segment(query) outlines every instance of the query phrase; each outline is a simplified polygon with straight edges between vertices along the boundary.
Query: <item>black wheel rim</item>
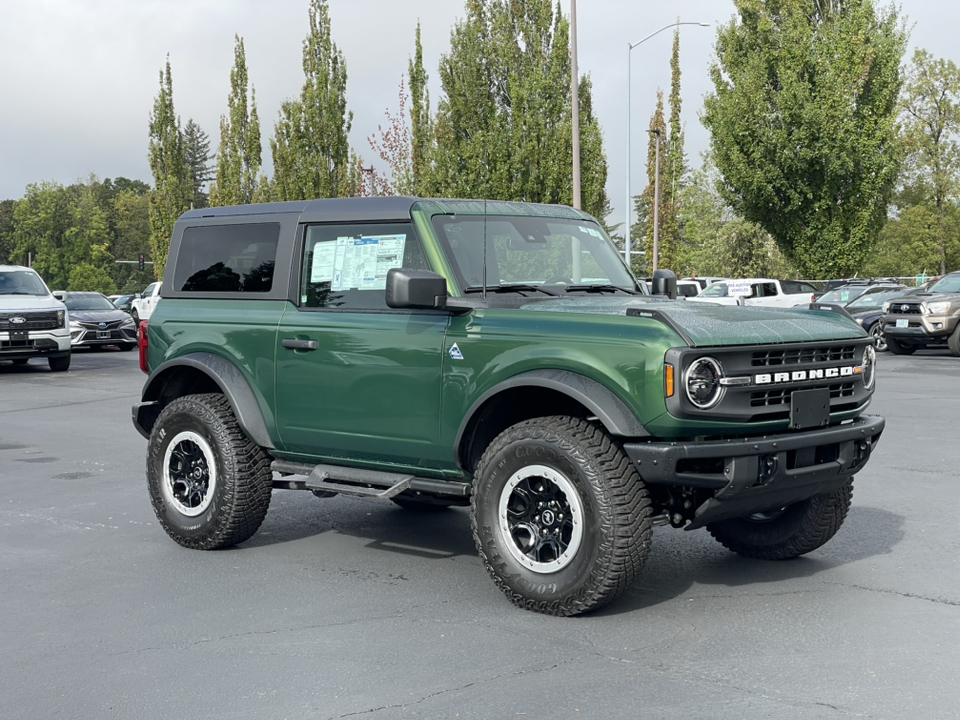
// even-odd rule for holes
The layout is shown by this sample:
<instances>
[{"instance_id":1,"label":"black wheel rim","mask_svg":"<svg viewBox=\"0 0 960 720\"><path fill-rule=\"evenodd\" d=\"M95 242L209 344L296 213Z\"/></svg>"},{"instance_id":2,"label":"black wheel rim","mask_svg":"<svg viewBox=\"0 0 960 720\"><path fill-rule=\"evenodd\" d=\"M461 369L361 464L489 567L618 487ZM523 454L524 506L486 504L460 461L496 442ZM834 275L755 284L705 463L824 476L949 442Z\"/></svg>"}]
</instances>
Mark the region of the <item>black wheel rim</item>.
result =
<instances>
[{"instance_id":1,"label":"black wheel rim","mask_svg":"<svg viewBox=\"0 0 960 720\"><path fill-rule=\"evenodd\" d=\"M185 431L176 435L169 444L164 455L163 467L162 491L165 501L183 515L194 517L206 511L213 499L217 480L216 467L212 449L207 441L195 432Z\"/></svg>"},{"instance_id":2,"label":"black wheel rim","mask_svg":"<svg viewBox=\"0 0 960 720\"><path fill-rule=\"evenodd\" d=\"M498 524L503 542L513 558L532 571L543 574L556 572L567 566L574 558L581 545L583 536L583 508L579 494L569 479L554 469L545 466L531 465L523 468L510 478L501 493L498 508Z\"/></svg>"}]
</instances>

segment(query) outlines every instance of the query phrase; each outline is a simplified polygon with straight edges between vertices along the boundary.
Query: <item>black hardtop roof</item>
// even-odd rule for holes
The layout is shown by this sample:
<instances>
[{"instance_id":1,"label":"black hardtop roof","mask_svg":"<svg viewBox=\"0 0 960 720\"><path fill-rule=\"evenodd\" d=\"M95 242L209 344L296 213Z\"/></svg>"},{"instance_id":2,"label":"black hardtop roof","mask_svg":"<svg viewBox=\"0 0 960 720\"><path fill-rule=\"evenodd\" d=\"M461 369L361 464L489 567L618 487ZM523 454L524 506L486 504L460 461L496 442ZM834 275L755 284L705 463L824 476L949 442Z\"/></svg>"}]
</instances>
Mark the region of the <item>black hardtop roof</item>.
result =
<instances>
[{"instance_id":1,"label":"black hardtop roof","mask_svg":"<svg viewBox=\"0 0 960 720\"><path fill-rule=\"evenodd\" d=\"M493 200L433 199L404 196L336 198L254 204L190 210L180 217L180 221L187 220L236 217L254 215L290 214L299 215L302 221L328 221L393 220L409 218L412 206L419 202L432 214L495 215L518 215L536 217L557 217L573 219L592 219L590 215L567 206Z\"/></svg>"}]
</instances>

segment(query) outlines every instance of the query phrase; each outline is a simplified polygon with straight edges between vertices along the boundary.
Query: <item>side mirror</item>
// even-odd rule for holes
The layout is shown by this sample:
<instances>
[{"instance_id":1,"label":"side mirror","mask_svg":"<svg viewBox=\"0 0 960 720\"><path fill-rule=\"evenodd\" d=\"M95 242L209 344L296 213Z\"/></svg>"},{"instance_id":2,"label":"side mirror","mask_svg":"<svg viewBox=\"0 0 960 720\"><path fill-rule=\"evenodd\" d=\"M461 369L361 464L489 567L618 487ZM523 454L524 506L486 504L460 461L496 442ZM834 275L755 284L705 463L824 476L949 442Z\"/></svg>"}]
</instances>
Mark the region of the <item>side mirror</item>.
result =
<instances>
[{"instance_id":1,"label":"side mirror","mask_svg":"<svg viewBox=\"0 0 960 720\"><path fill-rule=\"evenodd\" d=\"M652 295L665 295L672 299L676 299L677 295L677 279L674 271L663 269L659 269L654 272L651 284Z\"/></svg>"},{"instance_id":2,"label":"side mirror","mask_svg":"<svg viewBox=\"0 0 960 720\"><path fill-rule=\"evenodd\" d=\"M387 273L385 296L387 306L391 308L408 308L445 309L447 301L447 286L446 279L439 275L430 271L404 268L392 268Z\"/></svg>"}]
</instances>

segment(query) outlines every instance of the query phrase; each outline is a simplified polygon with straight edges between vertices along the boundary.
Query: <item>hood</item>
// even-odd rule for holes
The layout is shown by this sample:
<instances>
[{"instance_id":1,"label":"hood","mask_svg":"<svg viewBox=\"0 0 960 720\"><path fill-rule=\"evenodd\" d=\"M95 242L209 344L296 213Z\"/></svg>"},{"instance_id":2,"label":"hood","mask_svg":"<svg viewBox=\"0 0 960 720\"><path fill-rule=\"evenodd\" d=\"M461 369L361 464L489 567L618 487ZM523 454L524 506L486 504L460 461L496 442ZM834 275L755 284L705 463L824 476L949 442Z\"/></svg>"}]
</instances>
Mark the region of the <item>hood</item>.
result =
<instances>
[{"instance_id":1,"label":"hood","mask_svg":"<svg viewBox=\"0 0 960 720\"><path fill-rule=\"evenodd\" d=\"M118 308L113 310L70 310L70 318L73 321L90 322L114 322L127 318L132 320L131 316Z\"/></svg>"},{"instance_id":2,"label":"hood","mask_svg":"<svg viewBox=\"0 0 960 720\"><path fill-rule=\"evenodd\" d=\"M51 295L44 296L16 294L4 294L0 296L0 312L8 311L29 310L65 310L65 305Z\"/></svg>"},{"instance_id":3,"label":"hood","mask_svg":"<svg viewBox=\"0 0 960 720\"><path fill-rule=\"evenodd\" d=\"M659 314L695 347L765 344L860 338L867 336L862 328L845 315L827 310L716 305L650 297L602 297L598 298L572 298L542 301L522 306L521 310L615 315L623 315L653 311Z\"/></svg>"},{"instance_id":4,"label":"hood","mask_svg":"<svg viewBox=\"0 0 960 720\"><path fill-rule=\"evenodd\" d=\"M916 293L911 296L907 296L902 298L897 298L891 301L891 303L912 302L921 302L925 303L936 302L957 302L960 298L960 293Z\"/></svg>"}]
</instances>

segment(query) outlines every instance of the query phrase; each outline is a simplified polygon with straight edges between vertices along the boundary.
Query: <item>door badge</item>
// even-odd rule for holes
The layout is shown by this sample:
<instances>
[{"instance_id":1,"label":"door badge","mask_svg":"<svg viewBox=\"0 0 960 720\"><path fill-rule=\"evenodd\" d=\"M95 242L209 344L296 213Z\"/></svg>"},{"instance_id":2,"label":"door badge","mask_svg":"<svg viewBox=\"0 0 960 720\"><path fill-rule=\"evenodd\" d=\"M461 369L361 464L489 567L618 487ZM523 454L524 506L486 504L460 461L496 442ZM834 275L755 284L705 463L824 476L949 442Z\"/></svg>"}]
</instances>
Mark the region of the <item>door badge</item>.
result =
<instances>
[{"instance_id":1,"label":"door badge","mask_svg":"<svg viewBox=\"0 0 960 720\"><path fill-rule=\"evenodd\" d=\"M449 354L452 359L457 360L463 360L463 355L457 344L458 343L454 343L449 350Z\"/></svg>"}]
</instances>

